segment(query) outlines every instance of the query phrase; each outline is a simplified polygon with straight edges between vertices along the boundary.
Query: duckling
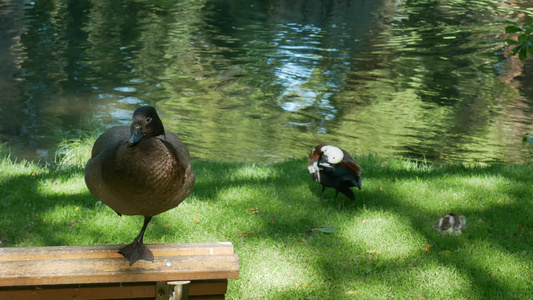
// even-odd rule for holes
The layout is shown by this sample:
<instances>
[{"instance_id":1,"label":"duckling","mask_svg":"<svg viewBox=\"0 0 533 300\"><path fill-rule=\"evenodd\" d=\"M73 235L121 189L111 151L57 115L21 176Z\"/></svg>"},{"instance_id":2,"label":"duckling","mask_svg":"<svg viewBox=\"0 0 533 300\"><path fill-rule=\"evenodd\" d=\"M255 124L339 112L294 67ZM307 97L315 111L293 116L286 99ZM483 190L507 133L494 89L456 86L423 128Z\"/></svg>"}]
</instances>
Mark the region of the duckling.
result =
<instances>
[{"instance_id":1,"label":"duckling","mask_svg":"<svg viewBox=\"0 0 533 300\"><path fill-rule=\"evenodd\" d=\"M456 213L451 212L444 217L439 219L434 225L434 229L441 232L445 234L461 235L462 230L466 229L466 217L462 215L458 217Z\"/></svg>"},{"instance_id":2,"label":"duckling","mask_svg":"<svg viewBox=\"0 0 533 300\"><path fill-rule=\"evenodd\" d=\"M323 185L320 197L322 199L326 187L336 188L335 199L340 191L351 200L355 200L355 196L350 187L356 187L362 190L362 182L361 175L362 169L354 158L343 149L330 145L320 144L313 149L308 160L308 169L313 179Z\"/></svg>"},{"instance_id":3,"label":"duckling","mask_svg":"<svg viewBox=\"0 0 533 300\"><path fill-rule=\"evenodd\" d=\"M141 259L153 262L154 258L152 253L143 243L144 233L152 217L177 206L192 192L195 181L195 175L187 148L177 136L165 130L161 121L155 109L149 106L141 106L134 111L131 126L117 126L106 131L97 139L93 146L91 156L85 167L85 182L90 192L120 215L144 215L144 224L139 234L132 243L125 246L118 252L128 259L130 265Z\"/></svg>"}]
</instances>

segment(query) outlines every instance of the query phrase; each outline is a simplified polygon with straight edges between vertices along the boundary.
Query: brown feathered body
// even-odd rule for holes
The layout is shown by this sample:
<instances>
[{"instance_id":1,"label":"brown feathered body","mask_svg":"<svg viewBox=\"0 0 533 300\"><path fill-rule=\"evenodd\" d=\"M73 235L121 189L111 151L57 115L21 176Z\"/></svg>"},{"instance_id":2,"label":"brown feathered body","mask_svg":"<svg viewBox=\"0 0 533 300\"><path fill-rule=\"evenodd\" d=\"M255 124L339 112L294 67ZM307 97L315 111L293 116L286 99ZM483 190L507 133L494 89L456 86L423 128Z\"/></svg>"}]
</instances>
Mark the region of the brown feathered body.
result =
<instances>
[{"instance_id":1,"label":"brown feathered body","mask_svg":"<svg viewBox=\"0 0 533 300\"><path fill-rule=\"evenodd\" d=\"M177 206L192 192L195 180L195 176L187 149L177 136L169 132L165 132L163 136L142 138L137 144L132 146L128 141L131 135L130 128L126 126L121 126L110 129L97 139L92 151L92 157L87 164L85 174L86 183L92 194L119 214L130 215L154 216Z\"/></svg>"}]
</instances>

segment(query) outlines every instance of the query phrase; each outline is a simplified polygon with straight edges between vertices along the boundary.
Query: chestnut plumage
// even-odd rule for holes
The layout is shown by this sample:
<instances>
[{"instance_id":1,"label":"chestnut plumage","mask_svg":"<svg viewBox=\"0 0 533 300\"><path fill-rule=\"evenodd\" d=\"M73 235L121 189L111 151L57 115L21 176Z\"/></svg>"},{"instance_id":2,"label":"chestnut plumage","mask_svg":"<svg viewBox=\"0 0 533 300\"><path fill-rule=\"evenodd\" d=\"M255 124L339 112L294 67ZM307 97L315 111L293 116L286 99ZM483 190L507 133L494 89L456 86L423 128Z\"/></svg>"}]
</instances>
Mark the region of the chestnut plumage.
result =
<instances>
[{"instance_id":1,"label":"chestnut plumage","mask_svg":"<svg viewBox=\"0 0 533 300\"><path fill-rule=\"evenodd\" d=\"M153 261L153 254L143 243L143 239L146 228L152 217L177 206L192 192L195 181L195 175L191 164L189 152L186 147L177 136L164 130L163 125L154 107L144 106L136 109L133 115L131 126L117 126L106 131L98 138L93 146L91 158L87 163L85 169L85 180L90 192L120 215L141 215L145 217L144 224L141 231L131 244L125 246L120 251L129 261L130 265L141 259Z\"/></svg>"},{"instance_id":2,"label":"chestnut plumage","mask_svg":"<svg viewBox=\"0 0 533 300\"><path fill-rule=\"evenodd\" d=\"M324 190L327 186L336 190L335 199L340 191L351 200L355 200L355 196L350 187L362 188L362 184L361 175L362 169L354 158L343 149L330 145L320 144L313 149L308 160L308 169L313 179L322 185L322 189L320 199L323 199Z\"/></svg>"}]
</instances>

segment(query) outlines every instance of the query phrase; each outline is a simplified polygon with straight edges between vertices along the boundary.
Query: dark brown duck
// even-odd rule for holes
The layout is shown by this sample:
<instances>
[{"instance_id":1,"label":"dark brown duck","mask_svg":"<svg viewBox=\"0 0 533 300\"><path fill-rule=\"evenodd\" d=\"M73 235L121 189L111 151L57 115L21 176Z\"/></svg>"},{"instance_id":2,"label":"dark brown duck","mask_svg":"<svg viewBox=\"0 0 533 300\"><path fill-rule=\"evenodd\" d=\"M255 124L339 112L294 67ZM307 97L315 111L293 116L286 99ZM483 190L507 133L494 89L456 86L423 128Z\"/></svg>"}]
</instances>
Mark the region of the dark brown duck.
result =
<instances>
[{"instance_id":1,"label":"dark brown duck","mask_svg":"<svg viewBox=\"0 0 533 300\"><path fill-rule=\"evenodd\" d=\"M102 134L96 141L93 147L91 157L85 168L85 180L90 192L120 215L141 215L145 217L144 224L139 234L132 243L122 248L119 252L126 257L131 265L140 259L153 261L153 254L143 243L143 239L146 228L152 217L177 206L192 192L195 181L195 176L187 148L177 136L165 130L156 110L151 106L138 107L134 112L131 126L120 126L111 128Z\"/></svg>"}]
</instances>

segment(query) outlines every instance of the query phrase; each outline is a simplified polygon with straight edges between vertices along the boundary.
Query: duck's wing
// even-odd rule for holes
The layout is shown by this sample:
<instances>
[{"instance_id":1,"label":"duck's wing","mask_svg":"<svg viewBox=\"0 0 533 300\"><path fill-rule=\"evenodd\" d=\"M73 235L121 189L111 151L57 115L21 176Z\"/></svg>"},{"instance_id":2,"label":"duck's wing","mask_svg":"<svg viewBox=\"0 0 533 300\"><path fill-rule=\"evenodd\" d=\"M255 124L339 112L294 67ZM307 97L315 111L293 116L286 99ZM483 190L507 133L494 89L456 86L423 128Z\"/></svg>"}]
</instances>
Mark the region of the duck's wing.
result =
<instances>
[{"instance_id":1,"label":"duck's wing","mask_svg":"<svg viewBox=\"0 0 533 300\"><path fill-rule=\"evenodd\" d=\"M357 176L360 176L362 169L357 163L357 162L349 153L344 150L342 150L344 155L343 160L339 163L351 173Z\"/></svg>"},{"instance_id":2,"label":"duck's wing","mask_svg":"<svg viewBox=\"0 0 533 300\"><path fill-rule=\"evenodd\" d=\"M340 163L341 167L342 166L349 172L354 176L349 177L352 182L352 184L361 190L362 188L362 182L361 175L362 169L357 163L357 162L350 154L343 150L344 156L343 160Z\"/></svg>"},{"instance_id":3,"label":"duck's wing","mask_svg":"<svg viewBox=\"0 0 533 300\"><path fill-rule=\"evenodd\" d=\"M165 135L163 139L161 139L169 151L174 154L176 158L178 163L183 171L184 180L187 181L192 190L195 180L195 174L191 164L190 154L186 146L175 134L165 130Z\"/></svg>"},{"instance_id":4,"label":"duck's wing","mask_svg":"<svg viewBox=\"0 0 533 300\"><path fill-rule=\"evenodd\" d=\"M103 133L95 142L92 149L91 156L85 167L84 175L86 184L91 193L100 200L108 199L112 197L109 193L108 186L104 178L106 175L103 170L113 159L120 144L125 142L129 139L130 131L129 126L118 126L110 129Z\"/></svg>"},{"instance_id":5,"label":"duck's wing","mask_svg":"<svg viewBox=\"0 0 533 300\"><path fill-rule=\"evenodd\" d=\"M95 142L92 149L91 158L93 158L97 156L105 151L115 147L117 143L122 142L128 141L131 134L129 126L118 126L110 129L103 133Z\"/></svg>"},{"instance_id":6,"label":"duck's wing","mask_svg":"<svg viewBox=\"0 0 533 300\"><path fill-rule=\"evenodd\" d=\"M191 163L190 156L189 152L186 146L175 134L171 132L165 131L164 139L161 139L165 145L176 157L180 161L180 165L188 165Z\"/></svg>"}]
</instances>

